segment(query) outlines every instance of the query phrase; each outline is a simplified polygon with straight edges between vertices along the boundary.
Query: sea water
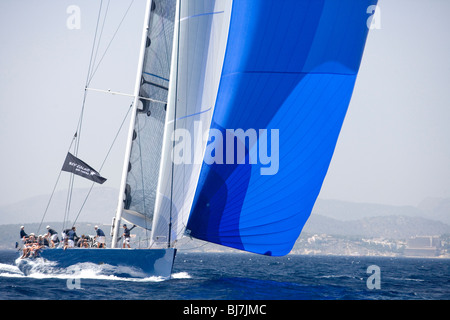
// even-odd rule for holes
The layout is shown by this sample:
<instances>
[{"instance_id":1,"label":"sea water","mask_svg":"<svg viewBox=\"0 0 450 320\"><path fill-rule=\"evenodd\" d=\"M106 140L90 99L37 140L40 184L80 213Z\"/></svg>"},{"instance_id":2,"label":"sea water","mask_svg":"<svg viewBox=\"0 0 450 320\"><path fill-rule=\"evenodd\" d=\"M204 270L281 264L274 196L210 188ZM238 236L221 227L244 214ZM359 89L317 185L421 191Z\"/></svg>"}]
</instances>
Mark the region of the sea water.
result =
<instances>
[{"instance_id":1,"label":"sea water","mask_svg":"<svg viewBox=\"0 0 450 320\"><path fill-rule=\"evenodd\" d=\"M360 300L446 300L450 298L450 259L371 257L290 255L283 257L269 257L243 253L207 253L177 252L172 278L168 279L153 277L140 279L124 277L108 266L89 264L79 264L66 269L61 269L51 263L38 265L29 276L25 276L16 265L18 252L11 250L2 250L0 254L0 300L198 300Z\"/></svg>"}]
</instances>

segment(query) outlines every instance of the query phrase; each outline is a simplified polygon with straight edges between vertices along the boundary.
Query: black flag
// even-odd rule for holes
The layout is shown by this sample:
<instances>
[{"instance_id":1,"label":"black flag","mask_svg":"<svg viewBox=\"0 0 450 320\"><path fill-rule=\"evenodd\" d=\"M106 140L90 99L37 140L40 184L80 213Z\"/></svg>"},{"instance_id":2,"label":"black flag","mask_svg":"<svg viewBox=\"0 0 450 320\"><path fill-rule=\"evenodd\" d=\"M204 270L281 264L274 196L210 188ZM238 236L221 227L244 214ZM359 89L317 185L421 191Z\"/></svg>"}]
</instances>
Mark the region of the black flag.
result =
<instances>
[{"instance_id":1,"label":"black flag","mask_svg":"<svg viewBox=\"0 0 450 320\"><path fill-rule=\"evenodd\" d=\"M107 179L101 177L99 173L92 168L81 160L77 158L70 153L68 153L62 168L62 171L67 171L85 178L98 183L103 184Z\"/></svg>"}]
</instances>

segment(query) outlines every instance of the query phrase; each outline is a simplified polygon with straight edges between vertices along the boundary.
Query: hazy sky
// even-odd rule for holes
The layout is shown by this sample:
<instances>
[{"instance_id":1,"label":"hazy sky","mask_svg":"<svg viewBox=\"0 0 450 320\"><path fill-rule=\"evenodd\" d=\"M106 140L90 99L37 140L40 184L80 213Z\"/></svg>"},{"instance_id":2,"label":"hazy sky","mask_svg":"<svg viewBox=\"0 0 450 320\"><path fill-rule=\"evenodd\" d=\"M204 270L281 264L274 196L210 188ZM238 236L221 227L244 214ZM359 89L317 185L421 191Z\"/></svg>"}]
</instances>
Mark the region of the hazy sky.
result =
<instances>
[{"instance_id":1,"label":"hazy sky","mask_svg":"<svg viewBox=\"0 0 450 320\"><path fill-rule=\"evenodd\" d=\"M450 37L449 0L379 0L380 28L371 31L354 94L329 172L322 189L321 198L398 205L416 205L426 197L450 197ZM38 195L51 193L78 122L98 11L100 1L86 0L22 0L1 0L0 5L0 133L1 167L0 206ZM136 0L91 83L91 87L133 93L145 0ZM98 169L131 102L131 98L113 97L98 93L88 95L80 158ZM123 160L124 138L122 134L101 174L108 178L105 186L118 188ZM130 2L125 0L112 0L97 63ZM80 8L80 29L68 29L67 22L71 15L66 11L72 4ZM58 189L68 188L64 174Z\"/></svg>"}]
</instances>

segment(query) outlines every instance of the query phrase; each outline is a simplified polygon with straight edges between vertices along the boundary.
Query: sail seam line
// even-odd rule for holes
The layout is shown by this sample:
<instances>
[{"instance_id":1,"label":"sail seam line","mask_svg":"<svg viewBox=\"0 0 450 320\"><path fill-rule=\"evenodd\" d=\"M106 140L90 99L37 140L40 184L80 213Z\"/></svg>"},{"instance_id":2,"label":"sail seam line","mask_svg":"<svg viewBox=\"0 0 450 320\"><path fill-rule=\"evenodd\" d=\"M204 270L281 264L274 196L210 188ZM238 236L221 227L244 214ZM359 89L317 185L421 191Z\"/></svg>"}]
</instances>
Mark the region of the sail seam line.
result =
<instances>
[{"instance_id":1,"label":"sail seam line","mask_svg":"<svg viewBox=\"0 0 450 320\"><path fill-rule=\"evenodd\" d=\"M213 108L211 107L207 109L196 113L184 116L171 121L167 122L167 124L171 124L172 123L176 120L179 121L177 120L182 120L187 118L192 117L203 114L204 113L210 112L209 111Z\"/></svg>"},{"instance_id":2,"label":"sail seam line","mask_svg":"<svg viewBox=\"0 0 450 320\"><path fill-rule=\"evenodd\" d=\"M143 74L155 77L161 79L165 81L169 81L170 80L163 77L159 76L158 75L147 72L143 72Z\"/></svg>"},{"instance_id":3,"label":"sail seam line","mask_svg":"<svg viewBox=\"0 0 450 320\"><path fill-rule=\"evenodd\" d=\"M225 12L223 11L219 11L217 12L211 12L199 14L194 15L182 18L181 20L180 18L180 22L183 21L190 19L204 16L211 15L221 14Z\"/></svg>"},{"instance_id":4,"label":"sail seam line","mask_svg":"<svg viewBox=\"0 0 450 320\"><path fill-rule=\"evenodd\" d=\"M328 72L293 72L273 71L246 71L242 72L237 72L227 73L222 76L229 76L239 74L279 74L294 75L313 74L334 75L339 75L354 76L357 74L355 73L348 73Z\"/></svg>"}]
</instances>

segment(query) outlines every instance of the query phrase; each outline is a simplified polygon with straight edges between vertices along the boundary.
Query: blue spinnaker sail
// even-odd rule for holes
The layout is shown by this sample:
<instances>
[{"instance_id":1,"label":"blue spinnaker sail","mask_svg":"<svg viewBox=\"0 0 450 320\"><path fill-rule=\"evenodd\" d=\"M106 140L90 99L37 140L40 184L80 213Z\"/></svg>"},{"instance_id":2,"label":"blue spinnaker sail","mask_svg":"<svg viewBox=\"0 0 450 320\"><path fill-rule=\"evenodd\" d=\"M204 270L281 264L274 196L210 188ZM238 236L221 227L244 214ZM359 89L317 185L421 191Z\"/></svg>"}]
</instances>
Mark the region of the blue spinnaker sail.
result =
<instances>
[{"instance_id":1,"label":"blue spinnaker sail","mask_svg":"<svg viewBox=\"0 0 450 320\"><path fill-rule=\"evenodd\" d=\"M329 166L353 91L368 32L369 6L377 4L375 0L234 0L232 10L228 41L222 74L211 126L214 132L221 132L224 138L236 139L230 132L240 129L244 132L254 130L259 134L257 140L236 137L237 144L246 144L245 162L228 161L224 142L223 161L217 161L218 150L206 153L187 228L191 236L210 242L260 254L279 256L289 253L311 213ZM254 156L261 157L261 149L266 148L266 156L273 155L270 163Z\"/></svg>"}]
</instances>

